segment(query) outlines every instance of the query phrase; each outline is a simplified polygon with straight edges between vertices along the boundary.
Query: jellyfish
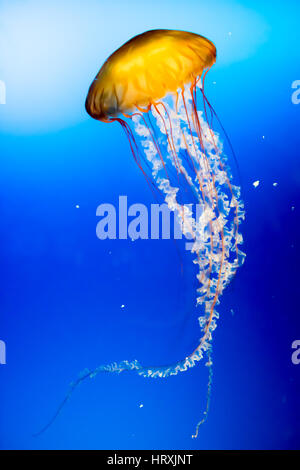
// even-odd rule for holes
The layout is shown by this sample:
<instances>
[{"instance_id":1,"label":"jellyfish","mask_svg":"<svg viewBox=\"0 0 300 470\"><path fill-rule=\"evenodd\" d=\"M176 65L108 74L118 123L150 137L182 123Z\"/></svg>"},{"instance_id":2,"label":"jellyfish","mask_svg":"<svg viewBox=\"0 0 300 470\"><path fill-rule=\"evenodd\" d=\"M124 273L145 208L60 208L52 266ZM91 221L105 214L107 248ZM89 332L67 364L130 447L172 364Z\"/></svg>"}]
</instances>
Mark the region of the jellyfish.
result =
<instances>
[{"instance_id":1,"label":"jellyfish","mask_svg":"<svg viewBox=\"0 0 300 470\"><path fill-rule=\"evenodd\" d=\"M240 187L234 183L220 135L213 127L217 121L226 135L217 115L205 94L204 88L206 75L216 60L216 49L213 43L204 37L190 32L160 29L145 32L131 39L113 53L105 62L89 88L85 107L91 117L104 123L119 123L126 134L135 161L153 192L162 195L170 210L174 212L183 234L191 241L191 250L197 270L197 306L201 312L199 316L200 337L198 345L181 360L176 363L165 366L144 366L136 360L102 365L93 370L86 369L72 385L68 394L45 430L55 419L75 388L85 379L94 377L101 372L119 373L130 370L149 378L164 378L189 370L206 355L209 374L207 401L203 418L198 421L193 437L197 437L200 424L206 420L208 410L212 377L212 334L216 327L219 315L216 309L221 295L246 257L239 247L243 240L239 228L244 216L244 208L241 200ZM196 216L188 204L183 203L188 194L196 199L199 210Z\"/></svg>"}]
</instances>

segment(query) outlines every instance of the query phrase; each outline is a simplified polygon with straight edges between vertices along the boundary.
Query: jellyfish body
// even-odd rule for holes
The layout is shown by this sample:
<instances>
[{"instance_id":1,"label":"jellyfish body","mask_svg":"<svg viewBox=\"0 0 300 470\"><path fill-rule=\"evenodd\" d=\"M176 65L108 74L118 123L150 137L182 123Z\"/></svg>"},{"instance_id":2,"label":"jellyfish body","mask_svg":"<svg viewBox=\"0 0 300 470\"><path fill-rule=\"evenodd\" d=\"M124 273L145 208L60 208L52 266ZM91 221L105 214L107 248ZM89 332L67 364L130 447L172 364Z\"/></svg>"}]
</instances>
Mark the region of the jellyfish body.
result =
<instances>
[{"instance_id":1,"label":"jellyfish body","mask_svg":"<svg viewBox=\"0 0 300 470\"><path fill-rule=\"evenodd\" d=\"M198 280L197 303L201 311L199 322L201 333L197 347L179 362L166 366L145 366L136 361L126 361L100 366L94 370L85 370L73 385L63 404L77 385L87 378L91 378L101 372L113 372L134 371L145 377L167 377L189 369L202 359L204 355L208 356L209 375L208 396L205 414L207 416L211 384L211 348L212 334L219 316L216 310L221 295L243 261L245 256L238 246L242 243L242 236L239 231L240 222L244 217L243 205L240 198L240 188L233 183L220 136L213 129L213 124L217 117L204 92L205 75L216 59L216 48L210 40L193 33L169 30L153 30L134 37L109 57L98 73L89 90L86 102L86 110L95 119L105 122L119 122L127 135L134 158L151 188L163 195L170 210L175 212L184 235L191 240ZM194 196L200 209L197 217L188 206L181 203L182 196L188 192ZM206 418L198 422L193 438L198 435L199 426Z\"/></svg>"},{"instance_id":2,"label":"jellyfish body","mask_svg":"<svg viewBox=\"0 0 300 470\"><path fill-rule=\"evenodd\" d=\"M204 81L206 73L216 60L216 48L210 40L193 33L170 30L153 30L134 37L109 57L100 70L90 88L86 102L86 110L93 118L106 122L119 121L127 135L135 160L149 182L154 181L157 189L163 193L169 209L176 213L183 233L192 240L192 251L199 269L198 274L197 304L204 307L199 319L201 337L195 350L178 363L163 367L144 367L135 361L111 365L111 371L134 370L145 377L166 377L186 370L202 359L204 353L210 351L212 336L218 316L216 309L221 294L243 261L244 255L238 247L242 242L239 225L244 216L243 205L240 199L240 189L232 183L219 135L213 129L211 123L216 114L204 94ZM201 209L201 215L197 218L188 207L178 202L183 187L190 189ZM197 109L197 91L202 103L202 109ZM147 165L143 164L145 156ZM170 165L174 172L169 171Z\"/></svg>"}]
</instances>

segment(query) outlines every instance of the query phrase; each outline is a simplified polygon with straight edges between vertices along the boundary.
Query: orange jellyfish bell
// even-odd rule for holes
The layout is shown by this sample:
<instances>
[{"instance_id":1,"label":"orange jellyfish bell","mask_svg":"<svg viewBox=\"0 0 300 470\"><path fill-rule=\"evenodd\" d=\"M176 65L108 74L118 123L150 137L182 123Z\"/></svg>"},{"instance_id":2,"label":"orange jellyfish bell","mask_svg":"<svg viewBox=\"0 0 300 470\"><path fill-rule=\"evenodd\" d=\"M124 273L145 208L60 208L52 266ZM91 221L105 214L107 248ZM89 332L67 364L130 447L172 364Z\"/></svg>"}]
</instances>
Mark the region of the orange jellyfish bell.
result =
<instances>
[{"instance_id":1,"label":"orange jellyfish bell","mask_svg":"<svg viewBox=\"0 0 300 470\"><path fill-rule=\"evenodd\" d=\"M86 101L86 110L95 119L106 121L111 117L129 113L140 108L150 109L151 105L171 92L176 93L179 88L183 88L186 84L194 82L202 73L205 68L212 66L216 59L216 48L212 42L198 34L182 31L161 29L148 31L131 39L113 53L105 62L90 87Z\"/></svg>"}]
</instances>

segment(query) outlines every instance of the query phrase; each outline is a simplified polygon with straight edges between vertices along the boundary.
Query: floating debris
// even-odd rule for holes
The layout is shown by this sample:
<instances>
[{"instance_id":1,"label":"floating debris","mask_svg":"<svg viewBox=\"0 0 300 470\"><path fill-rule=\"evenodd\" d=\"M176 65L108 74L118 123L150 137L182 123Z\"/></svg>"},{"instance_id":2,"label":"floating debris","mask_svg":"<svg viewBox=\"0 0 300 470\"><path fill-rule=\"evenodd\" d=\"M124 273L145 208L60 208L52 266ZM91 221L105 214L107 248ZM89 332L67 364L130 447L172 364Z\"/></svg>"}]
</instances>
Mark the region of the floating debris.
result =
<instances>
[{"instance_id":1,"label":"floating debris","mask_svg":"<svg viewBox=\"0 0 300 470\"><path fill-rule=\"evenodd\" d=\"M78 204L75 206L78 210L80 206Z\"/></svg>"},{"instance_id":2,"label":"floating debris","mask_svg":"<svg viewBox=\"0 0 300 470\"><path fill-rule=\"evenodd\" d=\"M139 408L143 408L144 406L145 405L141 404L140 403Z\"/></svg>"},{"instance_id":3,"label":"floating debris","mask_svg":"<svg viewBox=\"0 0 300 470\"><path fill-rule=\"evenodd\" d=\"M276 182L274 182L273 185L275 187L279 184Z\"/></svg>"},{"instance_id":4,"label":"floating debris","mask_svg":"<svg viewBox=\"0 0 300 470\"><path fill-rule=\"evenodd\" d=\"M258 179L257 181L253 182L253 185L255 188L259 186L260 182Z\"/></svg>"},{"instance_id":5,"label":"floating debris","mask_svg":"<svg viewBox=\"0 0 300 470\"><path fill-rule=\"evenodd\" d=\"M121 306L122 310L125 306L123 303Z\"/></svg>"}]
</instances>

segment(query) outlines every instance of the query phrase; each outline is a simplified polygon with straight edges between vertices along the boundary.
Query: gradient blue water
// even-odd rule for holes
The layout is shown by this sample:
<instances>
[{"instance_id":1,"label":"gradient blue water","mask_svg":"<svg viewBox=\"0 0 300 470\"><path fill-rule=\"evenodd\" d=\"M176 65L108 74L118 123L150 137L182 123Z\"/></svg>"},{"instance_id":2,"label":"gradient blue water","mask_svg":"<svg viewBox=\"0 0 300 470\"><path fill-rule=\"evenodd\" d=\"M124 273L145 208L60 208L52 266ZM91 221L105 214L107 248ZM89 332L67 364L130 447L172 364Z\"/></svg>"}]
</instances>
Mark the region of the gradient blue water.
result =
<instances>
[{"instance_id":1,"label":"gradient blue water","mask_svg":"<svg viewBox=\"0 0 300 470\"><path fill-rule=\"evenodd\" d=\"M6 82L6 105L0 105L1 147L0 193L1 197L1 295L0 338L7 344L7 365L0 365L0 447L4 449L87 448L106 449L299 448L299 403L300 367L291 363L291 343L300 337L299 304L299 192L300 180L299 141L300 105L291 104L292 82L299 79L299 3L274 1L202 2L193 1L127 2L39 2L32 0L23 4L17 1L1 1L1 41L5 46L0 54L0 79ZM219 52L219 61L207 78L207 94L224 122L237 153L242 177L246 216L242 229L245 240L246 262L222 297L219 324L214 336L214 379L210 414L196 441L190 438L205 403L207 371L203 363L183 374L164 380L147 380L133 375L99 376L78 388L53 426L42 436L33 439L32 434L45 424L68 389L68 385L82 369L113 361L137 359L144 364L166 364L181 359L196 346L199 335L194 306L196 285L191 261L187 255L183 279L180 274L180 264L173 241L101 241L96 238L96 207L103 202L117 203L119 195L127 195L129 203L152 203L152 195L132 158L125 138L118 126L96 123L84 113L84 100L89 84L106 56L127 39L141 31L158 27L191 30L205 35L215 41ZM261 180L257 189L251 183Z\"/></svg>"}]
</instances>

